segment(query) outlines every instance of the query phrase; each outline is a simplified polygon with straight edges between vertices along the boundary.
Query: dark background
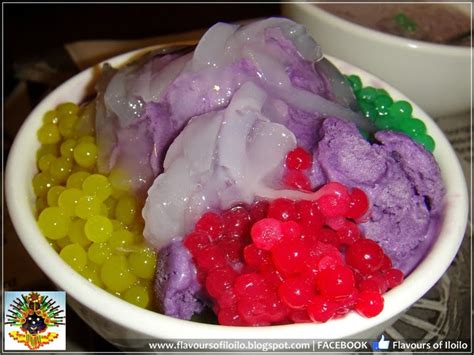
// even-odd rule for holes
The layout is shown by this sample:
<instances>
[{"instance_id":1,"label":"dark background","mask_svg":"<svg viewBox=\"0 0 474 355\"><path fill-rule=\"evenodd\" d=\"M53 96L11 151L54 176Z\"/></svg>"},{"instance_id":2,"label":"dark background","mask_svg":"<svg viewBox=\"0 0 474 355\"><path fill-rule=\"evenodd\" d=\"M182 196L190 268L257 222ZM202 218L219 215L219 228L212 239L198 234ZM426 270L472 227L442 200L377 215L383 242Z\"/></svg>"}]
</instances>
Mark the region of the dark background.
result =
<instances>
[{"instance_id":1,"label":"dark background","mask_svg":"<svg viewBox=\"0 0 474 355\"><path fill-rule=\"evenodd\" d=\"M231 22L245 19L270 16L279 14L279 4L275 2L264 4L152 4L19 4L12 3L3 5L4 27L4 73L5 97L9 94L17 82L18 70L26 63L39 59L50 58L49 62L54 62L66 43L82 40L95 39L134 39L157 36L188 31L208 27L219 21Z\"/></svg>"}]
</instances>

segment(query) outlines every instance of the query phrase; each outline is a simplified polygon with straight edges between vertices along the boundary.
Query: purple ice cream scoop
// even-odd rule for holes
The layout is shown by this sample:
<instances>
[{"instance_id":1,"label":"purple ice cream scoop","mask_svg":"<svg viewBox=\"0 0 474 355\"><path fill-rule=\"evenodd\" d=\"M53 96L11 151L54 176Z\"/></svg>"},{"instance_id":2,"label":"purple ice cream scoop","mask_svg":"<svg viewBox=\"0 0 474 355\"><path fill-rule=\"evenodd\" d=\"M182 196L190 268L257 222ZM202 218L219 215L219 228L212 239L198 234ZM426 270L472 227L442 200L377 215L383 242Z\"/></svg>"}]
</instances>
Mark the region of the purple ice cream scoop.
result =
<instances>
[{"instance_id":1,"label":"purple ice cream scoop","mask_svg":"<svg viewBox=\"0 0 474 355\"><path fill-rule=\"evenodd\" d=\"M379 243L392 260L393 265L407 274L419 263L436 237L442 216L444 189L439 168L433 156L420 145L401 133L382 131L375 134L377 143L371 144L362 137L355 125L336 118L328 118L323 122L320 133L322 137L314 153L315 166L313 172L317 178L312 179L323 183L329 181L337 181L349 187L357 187L363 189L369 197L371 214L368 220L360 225L365 235Z\"/></svg>"},{"instance_id":2,"label":"purple ice cream scoop","mask_svg":"<svg viewBox=\"0 0 474 355\"><path fill-rule=\"evenodd\" d=\"M200 296L201 287L197 279L197 273L191 255L179 240L175 240L159 251L157 261L157 270L154 287L156 298L164 314L178 318L185 319L190 319L194 313L199 313L204 309L203 297Z\"/></svg>"}]
</instances>

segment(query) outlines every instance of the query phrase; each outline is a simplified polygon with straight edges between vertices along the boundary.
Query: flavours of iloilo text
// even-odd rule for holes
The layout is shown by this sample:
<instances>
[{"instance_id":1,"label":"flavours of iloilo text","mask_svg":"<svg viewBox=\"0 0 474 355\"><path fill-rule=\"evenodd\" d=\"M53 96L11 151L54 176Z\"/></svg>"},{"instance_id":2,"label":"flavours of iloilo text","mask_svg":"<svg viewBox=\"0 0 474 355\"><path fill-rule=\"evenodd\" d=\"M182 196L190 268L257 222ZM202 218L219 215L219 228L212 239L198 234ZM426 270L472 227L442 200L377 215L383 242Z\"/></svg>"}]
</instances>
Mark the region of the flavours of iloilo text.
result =
<instances>
[{"instance_id":1,"label":"flavours of iloilo text","mask_svg":"<svg viewBox=\"0 0 474 355\"><path fill-rule=\"evenodd\" d=\"M299 24L283 18L272 18L241 26L218 23L208 30L194 49L167 54L152 53L117 70L105 64L95 99L80 106L64 103L46 114L38 135L42 146L38 153L38 169L33 184L37 198L38 225L64 260L93 283L130 302L177 318L198 320L203 310L211 310L220 325L256 326L308 322L325 322L354 311L365 317L376 317L383 309L383 294L400 283L420 262L436 238L443 210L444 188L438 166L431 152L435 147L422 121L414 118L409 102L393 100L385 90L363 86L359 78L321 70L313 63L324 60L318 45ZM347 90L340 90L333 82L342 79ZM357 108L345 103L357 100Z\"/></svg>"}]
</instances>

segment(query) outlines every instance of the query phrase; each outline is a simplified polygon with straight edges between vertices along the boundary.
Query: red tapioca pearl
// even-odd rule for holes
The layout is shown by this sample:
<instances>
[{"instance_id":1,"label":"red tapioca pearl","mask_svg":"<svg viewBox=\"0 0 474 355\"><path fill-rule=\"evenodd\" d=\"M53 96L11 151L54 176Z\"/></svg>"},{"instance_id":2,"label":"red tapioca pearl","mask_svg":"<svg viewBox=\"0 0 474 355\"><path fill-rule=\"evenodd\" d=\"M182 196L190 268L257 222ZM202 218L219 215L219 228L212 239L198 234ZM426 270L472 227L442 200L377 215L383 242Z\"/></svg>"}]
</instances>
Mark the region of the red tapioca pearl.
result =
<instances>
[{"instance_id":1,"label":"red tapioca pearl","mask_svg":"<svg viewBox=\"0 0 474 355\"><path fill-rule=\"evenodd\" d=\"M247 298L254 299L258 299L267 297L271 290L264 277L257 273L240 274L235 280L234 285L234 291L239 299L240 300Z\"/></svg>"},{"instance_id":2,"label":"red tapioca pearl","mask_svg":"<svg viewBox=\"0 0 474 355\"><path fill-rule=\"evenodd\" d=\"M346 220L344 224L341 228L337 230L337 236L340 243L344 245L351 245L357 241L360 237L360 231L357 225L354 223Z\"/></svg>"},{"instance_id":3,"label":"red tapioca pearl","mask_svg":"<svg viewBox=\"0 0 474 355\"><path fill-rule=\"evenodd\" d=\"M364 280L364 275L361 274L357 269L353 269L353 271L356 287L358 288L360 287L360 283Z\"/></svg>"},{"instance_id":4,"label":"red tapioca pearl","mask_svg":"<svg viewBox=\"0 0 474 355\"><path fill-rule=\"evenodd\" d=\"M350 194L350 200L347 212L346 217L353 219L358 219L362 217L367 213L369 206L369 201L367 196L364 191L358 188L353 188Z\"/></svg>"},{"instance_id":5,"label":"red tapioca pearl","mask_svg":"<svg viewBox=\"0 0 474 355\"><path fill-rule=\"evenodd\" d=\"M358 313L366 317L370 318L375 316L379 314L383 310L384 304L384 300L382 296L378 292L371 290L368 290L360 292L355 309Z\"/></svg>"},{"instance_id":6,"label":"red tapioca pearl","mask_svg":"<svg viewBox=\"0 0 474 355\"><path fill-rule=\"evenodd\" d=\"M250 325L257 326L271 325L271 316L269 310L268 300L260 299L243 298L238 301L237 305L237 309L238 313L243 320Z\"/></svg>"},{"instance_id":7,"label":"red tapioca pearl","mask_svg":"<svg viewBox=\"0 0 474 355\"><path fill-rule=\"evenodd\" d=\"M247 265L254 267L258 269L262 264L271 264L271 256L270 252L259 248L253 243L244 247L243 254L244 260Z\"/></svg>"},{"instance_id":8,"label":"red tapioca pearl","mask_svg":"<svg viewBox=\"0 0 474 355\"><path fill-rule=\"evenodd\" d=\"M312 321L309 315L308 314L307 309L291 309L289 313L289 319L295 323L311 323Z\"/></svg>"},{"instance_id":9,"label":"red tapioca pearl","mask_svg":"<svg viewBox=\"0 0 474 355\"><path fill-rule=\"evenodd\" d=\"M259 269L259 273L266 281L270 288L275 289L275 291L284 280L286 278L277 270L275 268L272 264L262 264Z\"/></svg>"},{"instance_id":10,"label":"red tapioca pearl","mask_svg":"<svg viewBox=\"0 0 474 355\"><path fill-rule=\"evenodd\" d=\"M223 213L222 217L224 222L225 233L229 235L234 235L241 236L248 232L250 227L251 219L250 214L247 209L242 206L237 206Z\"/></svg>"},{"instance_id":11,"label":"red tapioca pearl","mask_svg":"<svg viewBox=\"0 0 474 355\"><path fill-rule=\"evenodd\" d=\"M314 294L314 286L313 282L307 280L307 278L303 276L298 276L294 277L289 277L285 279L278 289L278 294L280 298L288 307L296 309L300 309L305 307L309 303L310 299Z\"/></svg>"},{"instance_id":12,"label":"red tapioca pearl","mask_svg":"<svg viewBox=\"0 0 474 355\"><path fill-rule=\"evenodd\" d=\"M217 241L216 245L220 248L229 262L237 262L241 260L242 255L243 245L239 239L233 238L224 238L226 239L221 239Z\"/></svg>"},{"instance_id":13,"label":"red tapioca pearl","mask_svg":"<svg viewBox=\"0 0 474 355\"><path fill-rule=\"evenodd\" d=\"M227 260L222 250L216 245L212 245L200 251L199 250L195 257L198 268L206 272L213 269L228 265Z\"/></svg>"},{"instance_id":14,"label":"red tapioca pearl","mask_svg":"<svg viewBox=\"0 0 474 355\"><path fill-rule=\"evenodd\" d=\"M184 245L191 253L194 256L201 250L211 245L211 240L207 234L199 232L192 232L186 236L183 242Z\"/></svg>"},{"instance_id":15,"label":"red tapioca pearl","mask_svg":"<svg viewBox=\"0 0 474 355\"><path fill-rule=\"evenodd\" d=\"M330 182L322 187L317 193L321 195L317 200L319 207L321 213L326 217L330 217L345 216L349 207L350 197L346 187L340 183L334 182Z\"/></svg>"},{"instance_id":16,"label":"red tapioca pearl","mask_svg":"<svg viewBox=\"0 0 474 355\"><path fill-rule=\"evenodd\" d=\"M280 300L276 293L274 293L268 297L268 302L267 304L270 317L270 322L280 324L283 322L287 321L290 309Z\"/></svg>"},{"instance_id":17,"label":"red tapioca pearl","mask_svg":"<svg viewBox=\"0 0 474 355\"><path fill-rule=\"evenodd\" d=\"M235 271L229 267L221 267L223 268L214 269L209 272L206 279L206 289L209 295L215 298L220 298L223 292L232 287L233 284L237 275Z\"/></svg>"},{"instance_id":18,"label":"red tapioca pearl","mask_svg":"<svg viewBox=\"0 0 474 355\"><path fill-rule=\"evenodd\" d=\"M333 299L333 304L335 308L335 311L334 318L340 317L346 314L354 308L356 304L358 299L359 291L355 289L354 289L352 293L346 297L342 297Z\"/></svg>"},{"instance_id":19,"label":"red tapioca pearl","mask_svg":"<svg viewBox=\"0 0 474 355\"><path fill-rule=\"evenodd\" d=\"M276 245L282 240L283 236L281 225L281 221L273 218L264 218L254 224L251 229L251 236L254 244L259 248L265 250L269 250Z\"/></svg>"},{"instance_id":20,"label":"red tapioca pearl","mask_svg":"<svg viewBox=\"0 0 474 355\"><path fill-rule=\"evenodd\" d=\"M281 225L281 229L283 236L284 240L297 240L301 235L301 229L299 224L294 221L286 221L288 222L283 222Z\"/></svg>"},{"instance_id":21,"label":"red tapioca pearl","mask_svg":"<svg viewBox=\"0 0 474 355\"><path fill-rule=\"evenodd\" d=\"M204 233L208 234L211 240L216 240L223 234L224 228L224 223L223 218L219 215L215 213L211 212L205 212L202 216L198 221L195 226L195 231Z\"/></svg>"},{"instance_id":22,"label":"red tapioca pearl","mask_svg":"<svg viewBox=\"0 0 474 355\"><path fill-rule=\"evenodd\" d=\"M262 200L260 200L255 202L251 205L250 210L251 223L255 223L255 222L264 218L267 217L269 206L270 205L268 201Z\"/></svg>"},{"instance_id":23,"label":"red tapioca pearl","mask_svg":"<svg viewBox=\"0 0 474 355\"><path fill-rule=\"evenodd\" d=\"M289 170L284 173L283 180L284 184L289 187L297 189L303 191L310 191L311 189L311 184L309 178L302 171L296 170Z\"/></svg>"},{"instance_id":24,"label":"red tapioca pearl","mask_svg":"<svg viewBox=\"0 0 474 355\"><path fill-rule=\"evenodd\" d=\"M331 298L348 296L354 291L355 287L355 283L354 276L352 271L349 267L341 266L337 266L333 269L329 268L320 271L316 277L316 282L319 292L323 295Z\"/></svg>"},{"instance_id":25,"label":"red tapioca pearl","mask_svg":"<svg viewBox=\"0 0 474 355\"><path fill-rule=\"evenodd\" d=\"M402 283L404 279L404 275L402 271L398 269L392 268L385 271L383 271L383 276L387 282L388 284L388 288L390 289L395 287Z\"/></svg>"},{"instance_id":26,"label":"red tapioca pearl","mask_svg":"<svg viewBox=\"0 0 474 355\"><path fill-rule=\"evenodd\" d=\"M236 305L235 307L229 308L223 308L219 311L218 316L218 322L220 325L235 326L243 326L248 324L242 319L242 318L238 312L237 307Z\"/></svg>"},{"instance_id":27,"label":"red tapioca pearl","mask_svg":"<svg viewBox=\"0 0 474 355\"><path fill-rule=\"evenodd\" d=\"M341 259L343 258L332 255L326 255L319 259L318 263L317 264L317 268L318 272L327 269L334 269L338 266L340 266L345 265L341 261Z\"/></svg>"},{"instance_id":28,"label":"red tapioca pearl","mask_svg":"<svg viewBox=\"0 0 474 355\"><path fill-rule=\"evenodd\" d=\"M307 312L310 319L314 322L318 322L322 323L326 322L334 316L335 311L335 307L332 301L328 297L320 295L314 295L311 299L307 308Z\"/></svg>"},{"instance_id":29,"label":"red tapioca pearl","mask_svg":"<svg viewBox=\"0 0 474 355\"><path fill-rule=\"evenodd\" d=\"M371 290L379 292L381 294L385 293L388 290L389 284L385 278L378 272L375 273L370 275L360 282L359 287L359 291Z\"/></svg>"},{"instance_id":30,"label":"red tapioca pearl","mask_svg":"<svg viewBox=\"0 0 474 355\"><path fill-rule=\"evenodd\" d=\"M275 266L281 272L286 275L290 275L302 272L307 268L306 264L309 257L309 251L307 246L304 242L300 241L284 241L274 247L273 247L271 251L272 255L272 259Z\"/></svg>"},{"instance_id":31,"label":"red tapioca pearl","mask_svg":"<svg viewBox=\"0 0 474 355\"><path fill-rule=\"evenodd\" d=\"M324 227L319 232L317 236L318 241L338 247L340 243L338 234L334 230L330 228Z\"/></svg>"},{"instance_id":32,"label":"red tapioca pearl","mask_svg":"<svg viewBox=\"0 0 474 355\"><path fill-rule=\"evenodd\" d=\"M371 274L380 269L382 265L384 254L383 250L375 241L368 239L360 239L355 242L347 249L346 256L346 262L354 268L358 269L361 273L366 275Z\"/></svg>"},{"instance_id":33,"label":"red tapioca pearl","mask_svg":"<svg viewBox=\"0 0 474 355\"><path fill-rule=\"evenodd\" d=\"M392 267L392 262L390 258L385 254L384 253L382 264L380 268L381 271L385 271L391 269Z\"/></svg>"},{"instance_id":34,"label":"red tapioca pearl","mask_svg":"<svg viewBox=\"0 0 474 355\"><path fill-rule=\"evenodd\" d=\"M298 219L299 225L310 226L316 230L321 229L325 222L325 218L320 211L317 202L313 201L301 200L296 203L296 208Z\"/></svg>"},{"instance_id":35,"label":"red tapioca pearl","mask_svg":"<svg viewBox=\"0 0 474 355\"><path fill-rule=\"evenodd\" d=\"M288 169L297 170L305 170L310 168L312 164L312 157L310 153L301 147L298 147L288 153L286 157L286 165Z\"/></svg>"},{"instance_id":36,"label":"red tapioca pearl","mask_svg":"<svg viewBox=\"0 0 474 355\"><path fill-rule=\"evenodd\" d=\"M343 256L335 246L319 241L316 241L310 248L310 256L312 260L316 260L318 263L320 259L325 256L329 256L335 259L337 263L343 265L344 263Z\"/></svg>"},{"instance_id":37,"label":"red tapioca pearl","mask_svg":"<svg viewBox=\"0 0 474 355\"><path fill-rule=\"evenodd\" d=\"M279 198L272 201L269 206L267 214L267 218L273 218L282 221L295 220L297 216L296 205L294 201L287 199L283 198Z\"/></svg>"},{"instance_id":38,"label":"red tapioca pearl","mask_svg":"<svg viewBox=\"0 0 474 355\"><path fill-rule=\"evenodd\" d=\"M230 287L222 292L217 300L218 303L221 308L230 308L236 305L238 301L238 298L234 291L232 287Z\"/></svg>"},{"instance_id":39,"label":"red tapioca pearl","mask_svg":"<svg viewBox=\"0 0 474 355\"><path fill-rule=\"evenodd\" d=\"M336 217L331 217L327 218L325 222L327 227L329 227L334 230L336 231L344 227L346 220L343 216L338 216Z\"/></svg>"}]
</instances>

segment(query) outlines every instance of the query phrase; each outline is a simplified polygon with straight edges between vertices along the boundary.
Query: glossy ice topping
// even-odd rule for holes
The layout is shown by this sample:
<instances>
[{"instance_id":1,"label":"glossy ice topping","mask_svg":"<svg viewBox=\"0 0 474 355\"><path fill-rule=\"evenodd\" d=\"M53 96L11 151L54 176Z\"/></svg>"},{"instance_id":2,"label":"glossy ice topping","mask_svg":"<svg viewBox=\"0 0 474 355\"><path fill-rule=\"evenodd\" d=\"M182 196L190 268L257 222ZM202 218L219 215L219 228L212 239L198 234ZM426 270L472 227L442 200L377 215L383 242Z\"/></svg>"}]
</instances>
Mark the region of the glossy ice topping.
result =
<instances>
[{"instance_id":1,"label":"glossy ice topping","mask_svg":"<svg viewBox=\"0 0 474 355\"><path fill-rule=\"evenodd\" d=\"M290 128L305 127L300 144L310 149L319 122L318 118L330 114L343 118L357 121L363 126L368 123L361 116L344 106L336 103L328 81L313 67L313 62L322 58L321 50L302 26L284 18L272 18L241 27L222 23L215 24L203 37L193 53L183 55L177 54L147 58L117 71L110 68L106 69L98 88L97 113L96 122L99 151L99 167L104 173L115 167L127 171L136 190L143 190L149 187L154 177L162 171L162 165L166 149L191 118L226 108L234 95L243 84L251 82L258 86L269 97L262 105L262 112L270 117L273 122L284 123Z\"/></svg>"}]
</instances>

